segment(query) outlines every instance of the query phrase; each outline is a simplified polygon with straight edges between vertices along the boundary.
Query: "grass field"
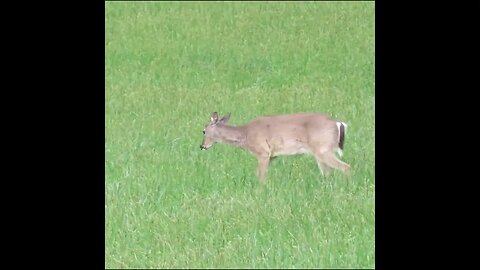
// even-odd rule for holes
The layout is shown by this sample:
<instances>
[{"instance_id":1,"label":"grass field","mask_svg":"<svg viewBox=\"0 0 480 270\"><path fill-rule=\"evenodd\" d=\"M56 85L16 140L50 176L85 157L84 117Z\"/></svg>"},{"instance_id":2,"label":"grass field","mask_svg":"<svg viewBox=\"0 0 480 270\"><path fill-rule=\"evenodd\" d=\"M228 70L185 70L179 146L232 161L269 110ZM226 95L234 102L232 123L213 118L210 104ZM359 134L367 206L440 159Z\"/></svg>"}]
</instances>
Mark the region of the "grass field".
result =
<instances>
[{"instance_id":1,"label":"grass field","mask_svg":"<svg viewBox=\"0 0 480 270\"><path fill-rule=\"evenodd\" d=\"M105 7L105 80L105 155L105 268L375 268L375 113L374 109L375 91L374 2L230 2L226 3L186 2L106 2ZM328 177L322 177L313 157L307 156L280 157L273 161L268 172L267 184L262 187L255 176L256 158L246 151L226 145L216 145L207 151L200 151L204 127L214 110L222 114L232 113L230 124L242 125L260 115L309 111L328 113L348 124L343 160L352 166L352 176L348 178L337 172Z\"/></svg>"}]
</instances>

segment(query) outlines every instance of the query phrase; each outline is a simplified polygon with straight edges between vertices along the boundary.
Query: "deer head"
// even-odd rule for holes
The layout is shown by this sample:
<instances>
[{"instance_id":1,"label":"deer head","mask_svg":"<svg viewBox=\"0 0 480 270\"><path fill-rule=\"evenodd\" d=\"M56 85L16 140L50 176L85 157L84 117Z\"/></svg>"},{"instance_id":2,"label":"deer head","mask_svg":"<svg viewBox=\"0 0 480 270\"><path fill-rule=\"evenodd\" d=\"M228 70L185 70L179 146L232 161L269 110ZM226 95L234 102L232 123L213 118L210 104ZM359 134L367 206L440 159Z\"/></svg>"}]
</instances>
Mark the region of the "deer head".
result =
<instances>
[{"instance_id":1,"label":"deer head","mask_svg":"<svg viewBox=\"0 0 480 270\"><path fill-rule=\"evenodd\" d=\"M220 140L220 135L218 129L220 127L226 124L230 118L230 114L226 115L219 119L218 114L217 112L213 112L211 116L210 123L208 123L205 127L203 131L204 137L203 142L200 146L201 150L206 150L212 146Z\"/></svg>"}]
</instances>

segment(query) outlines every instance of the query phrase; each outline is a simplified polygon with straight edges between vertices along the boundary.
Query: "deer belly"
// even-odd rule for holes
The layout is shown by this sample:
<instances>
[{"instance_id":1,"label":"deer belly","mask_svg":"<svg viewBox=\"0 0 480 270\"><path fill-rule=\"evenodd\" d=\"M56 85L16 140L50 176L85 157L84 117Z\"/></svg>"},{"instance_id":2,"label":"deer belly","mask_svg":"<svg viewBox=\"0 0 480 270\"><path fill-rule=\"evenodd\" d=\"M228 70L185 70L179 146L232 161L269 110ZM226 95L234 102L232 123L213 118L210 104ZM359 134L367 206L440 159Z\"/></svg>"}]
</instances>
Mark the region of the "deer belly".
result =
<instances>
[{"instance_id":1,"label":"deer belly","mask_svg":"<svg viewBox=\"0 0 480 270\"><path fill-rule=\"evenodd\" d=\"M302 142L298 140L284 140L282 141L277 143L273 145L271 153L271 156L288 155L296 155L310 153L310 151L308 147Z\"/></svg>"}]
</instances>

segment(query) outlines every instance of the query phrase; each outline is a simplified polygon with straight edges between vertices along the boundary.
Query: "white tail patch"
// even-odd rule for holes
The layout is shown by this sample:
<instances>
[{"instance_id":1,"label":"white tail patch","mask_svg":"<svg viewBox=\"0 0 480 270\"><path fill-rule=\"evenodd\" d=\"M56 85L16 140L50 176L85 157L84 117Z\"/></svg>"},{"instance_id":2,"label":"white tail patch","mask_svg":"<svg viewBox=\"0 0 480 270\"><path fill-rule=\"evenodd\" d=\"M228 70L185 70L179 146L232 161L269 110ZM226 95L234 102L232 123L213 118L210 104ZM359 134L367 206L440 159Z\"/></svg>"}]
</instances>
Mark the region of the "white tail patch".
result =
<instances>
[{"instance_id":1,"label":"white tail patch","mask_svg":"<svg viewBox=\"0 0 480 270\"><path fill-rule=\"evenodd\" d=\"M346 123L342 122L336 122L336 123L338 130L338 140L340 140L340 128L343 123L344 129L344 133L346 134L347 129L348 125Z\"/></svg>"},{"instance_id":2,"label":"white tail patch","mask_svg":"<svg viewBox=\"0 0 480 270\"><path fill-rule=\"evenodd\" d=\"M344 127L344 135L346 134L348 125L346 123L342 122L336 122L337 127L338 131L338 144L340 141L340 134L341 136L340 131L341 125L345 126ZM338 148L337 147L336 151L340 157L343 156L343 152L342 149Z\"/></svg>"},{"instance_id":3,"label":"white tail patch","mask_svg":"<svg viewBox=\"0 0 480 270\"><path fill-rule=\"evenodd\" d=\"M340 136L340 128L342 124L343 124L345 132L346 135L348 125L344 122L336 122L336 123L338 130L339 138Z\"/></svg>"}]
</instances>

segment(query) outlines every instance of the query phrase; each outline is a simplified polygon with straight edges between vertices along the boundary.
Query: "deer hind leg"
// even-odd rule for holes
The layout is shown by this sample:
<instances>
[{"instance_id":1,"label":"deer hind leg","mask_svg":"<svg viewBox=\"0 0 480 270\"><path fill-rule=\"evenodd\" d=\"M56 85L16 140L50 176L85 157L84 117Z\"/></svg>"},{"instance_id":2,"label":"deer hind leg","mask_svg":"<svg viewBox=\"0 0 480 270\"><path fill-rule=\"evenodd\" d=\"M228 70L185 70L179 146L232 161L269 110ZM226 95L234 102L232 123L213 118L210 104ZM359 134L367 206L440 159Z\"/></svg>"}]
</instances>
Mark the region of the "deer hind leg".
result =
<instances>
[{"instance_id":1,"label":"deer hind leg","mask_svg":"<svg viewBox=\"0 0 480 270\"><path fill-rule=\"evenodd\" d=\"M340 170L347 175L350 174L350 165L338 159L333 152L334 151L327 151L323 150L325 151L321 151L316 155L318 155L317 162L319 158L323 163L324 163L330 167L336 168L336 169Z\"/></svg>"},{"instance_id":2,"label":"deer hind leg","mask_svg":"<svg viewBox=\"0 0 480 270\"><path fill-rule=\"evenodd\" d=\"M316 155L315 157L317 162L317 164L323 176L329 176L331 172L331 167L328 166L321 158Z\"/></svg>"}]
</instances>

